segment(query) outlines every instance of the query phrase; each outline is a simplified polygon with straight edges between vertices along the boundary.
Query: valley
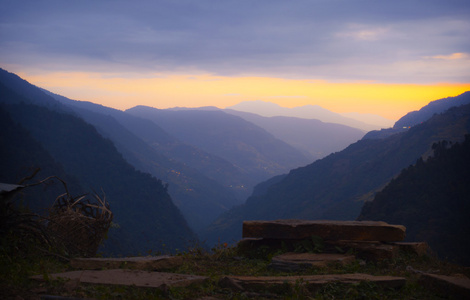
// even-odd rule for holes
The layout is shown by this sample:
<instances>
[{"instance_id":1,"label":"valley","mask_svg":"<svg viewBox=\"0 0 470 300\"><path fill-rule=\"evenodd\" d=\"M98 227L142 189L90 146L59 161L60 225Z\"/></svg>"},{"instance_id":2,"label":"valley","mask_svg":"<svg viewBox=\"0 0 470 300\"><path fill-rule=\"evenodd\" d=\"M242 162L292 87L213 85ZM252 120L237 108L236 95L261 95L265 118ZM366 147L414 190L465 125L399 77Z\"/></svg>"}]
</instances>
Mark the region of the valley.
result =
<instances>
[{"instance_id":1,"label":"valley","mask_svg":"<svg viewBox=\"0 0 470 300\"><path fill-rule=\"evenodd\" d=\"M241 237L241 223L245 220L305 219L354 220L359 216L364 203L368 202L404 169L421 159L432 157L432 145L441 141L461 143L470 130L469 92L456 97L438 100L416 112L411 112L396 122L395 126L367 132L360 128L308 118L280 115L283 111L264 116L244 111L211 107L163 109L139 106L123 111L88 102L73 100L34 86L11 73L1 70L2 105L4 126L16 131L2 137L6 146L2 159L2 182L13 183L30 174L32 167L41 168L40 176L59 175L67 179L76 194L103 190L109 198L118 226L110 230L110 236L101 249L106 254L130 254L148 250L172 252L176 248L181 249L197 239L209 247L217 243L235 244ZM25 196L26 204L38 212L47 208L52 198L60 192L57 188L43 193L38 191ZM27 144L35 149L33 157L19 150Z\"/></svg>"}]
</instances>

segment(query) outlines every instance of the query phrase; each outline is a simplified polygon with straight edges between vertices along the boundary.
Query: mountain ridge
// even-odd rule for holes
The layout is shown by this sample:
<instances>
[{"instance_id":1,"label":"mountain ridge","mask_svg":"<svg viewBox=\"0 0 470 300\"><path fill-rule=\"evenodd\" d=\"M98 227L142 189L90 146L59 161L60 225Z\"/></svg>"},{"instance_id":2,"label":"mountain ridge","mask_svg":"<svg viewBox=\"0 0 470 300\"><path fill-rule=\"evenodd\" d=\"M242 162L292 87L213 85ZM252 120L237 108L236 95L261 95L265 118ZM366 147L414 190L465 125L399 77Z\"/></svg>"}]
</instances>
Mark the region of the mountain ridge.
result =
<instances>
[{"instance_id":1,"label":"mountain ridge","mask_svg":"<svg viewBox=\"0 0 470 300\"><path fill-rule=\"evenodd\" d=\"M335 123L328 123L315 119L310 119L282 116L265 117L251 113L225 109L225 111L231 114L236 115L263 128L278 138L310 155L313 161L317 159L322 158L331 153L342 150L350 144L362 138L365 135L363 131L349 126Z\"/></svg>"},{"instance_id":2,"label":"mountain ridge","mask_svg":"<svg viewBox=\"0 0 470 300\"><path fill-rule=\"evenodd\" d=\"M228 114L220 110L162 110L144 106L137 106L125 111L134 115L151 120L178 139L195 146L205 151L226 159L246 174L250 185L273 176L286 172L291 168L310 162L309 158L305 157L300 151L276 138L263 129L239 117Z\"/></svg>"},{"instance_id":3,"label":"mountain ridge","mask_svg":"<svg viewBox=\"0 0 470 300\"><path fill-rule=\"evenodd\" d=\"M470 135L466 134L464 142L451 144L444 140L433 145L433 155L426 159L418 159L416 163L406 168L369 202L365 203L357 220L379 220L394 224L402 224L407 227L406 241L426 241L433 251L437 253L441 259L447 259L465 266L470 266L470 243L467 238L470 233L470 225L468 218L470 211L470 204L468 197L470 189Z\"/></svg>"},{"instance_id":4,"label":"mountain ridge","mask_svg":"<svg viewBox=\"0 0 470 300\"><path fill-rule=\"evenodd\" d=\"M183 151L196 155L201 151L182 144L155 124L147 120L138 118L121 111L92 103L73 100L57 95L61 102L71 107L88 122L96 126L103 135L113 140L119 150L130 163L140 170L151 174L164 181L169 183L169 191L175 203L183 213L185 217L196 232L200 230L225 210L241 202L232 191L193 168L188 160L178 161L178 153ZM196 157L203 156L208 160L217 158L207 158L209 154L202 154ZM222 161L217 163L219 169L223 167L224 162ZM172 156L166 156L171 151ZM237 176L231 172L232 177ZM184 150L185 146L189 150Z\"/></svg>"},{"instance_id":5,"label":"mountain ridge","mask_svg":"<svg viewBox=\"0 0 470 300\"><path fill-rule=\"evenodd\" d=\"M263 116L268 117L281 116L302 118L309 119L317 119L324 122L341 124L367 131L380 129L381 126L374 125L365 123L350 117L343 116L342 114L335 113L318 105L308 105L291 108L282 107L277 104L271 102L267 102L259 100L253 101L245 101L232 106L226 107L226 109L230 109L240 111L254 113Z\"/></svg>"},{"instance_id":6,"label":"mountain ridge","mask_svg":"<svg viewBox=\"0 0 470 300\"><path fill-rule=\"evenodd\" d=\"M114 220L121 227L110 229L109 238L103 243L102 251L107 254L115 253L124 255L133 254L150 249L166 251L181 248L196 238L183 217L172 201L161 181L149 175L138 171L124 160L111 141L102 137L93 126L72 114L62 105L36 87L23 80L19 81L17 76L0 69L1 78L8 77L19 83L0 96L1 107L6 110L13 120L27 130L57 162L63 166L65 172L77 178L83 187L98 191L104 190L114 215ZM28 90L30 94L16 94L16 90ZM39 106L41 99L47 99L47 106ZM9 155L14 161L16 153L9 151ZM47 161L36 161L39 166ZM48 200L52 206L55 197ZM144 222L147 226L139 226L140 222ZM7 156L1 158L10 160ZM13 168L23 168L19 165ZM3 168L1 172L8 172ZM169 248L165 249L164 243ZM23 136L17 136L19 140ZM39 95L36 99L35 94Z\"/></svg>"},{"instance_id":7,"label":"mountain ridge","mask_svg":"<svg viewBox=\"0 0 470 300\"><path fill-rule=\"evenodd\" d=\"M265 193L254 195L247 199L246 203L231 210L223 215L206 230L206 238L210 240L226 237L230 241L239 239L241 235L240 229L242 220L251 220L263 219L268 220L289 218L353 220L358 216L364 200L369 198L381 189L405 167L415 162L418 157L430 155L432 143L444 139L455 141L462 140L464 135L470 131L470 105L462 107L455 107L440 115L436 115L427 121L415 126L404 132L395 134L383 139L364 139L352 144L342 151L332 154L309 165L291 170L286 177L264 189Z\"/></svg>"}]
</instances>

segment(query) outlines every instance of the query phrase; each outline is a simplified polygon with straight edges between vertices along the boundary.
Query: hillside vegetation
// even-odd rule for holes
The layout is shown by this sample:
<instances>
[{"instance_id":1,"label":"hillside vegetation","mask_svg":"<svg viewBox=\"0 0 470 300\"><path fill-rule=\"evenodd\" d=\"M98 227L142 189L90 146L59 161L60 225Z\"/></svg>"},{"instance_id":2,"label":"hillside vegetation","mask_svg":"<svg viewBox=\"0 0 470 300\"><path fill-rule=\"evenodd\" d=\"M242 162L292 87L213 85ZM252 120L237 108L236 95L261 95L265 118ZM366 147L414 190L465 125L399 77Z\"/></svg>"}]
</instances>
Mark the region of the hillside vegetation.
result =
<instances>
[{"instance_id":1,"label":"hillside vegetation","mask_svg":"<svg viewBox=\"0 0 470 300\"><path fill-rule=\"evenodd\" d=\"M462 141L465 134L470 133L470 104L453 108L405 131L382 139L363 139L351 145L342 151L330 155L307 166L292 170L288 175L268 187L263 188L265 193L258 193L249 197L245 204L237 207L224 214L208 228L206 238L210 240L224 239L228 242L237 241L241 235L241 224L243 220L267 220L297 218L302 219L323 219L352 220L357 218L365 200L371 200L375 193L380 190L404 168L414 163L418 158L430 156L433 143L443 140L454 141Z\"/></svg>"},{"instance_id":2,"label":"hillside vegetation","mask_svg":"<svg viewBox=\"0 0 470 300\"><path fill-rule=\"evenodd\" d=\"M9 183L17 183L19 179L32 174L31 169L39 168L43 170L38 173L40 179L51 175L64 176L65 181L69 178L76 194L83 194L93 191L105 191L115 217L114 221L118 226L110 231L109 236L101 250L108 254L114 253L123 255L134 254L149 250L173 251L177 248L183 248L190 241L196 239L180 212L173 203L163 183L148 174L136 171L134 167L127 163L111 142L100 135L95 128L72 114L60 104L42 93L50 104L46 107L33 104L39 99L30 99L25 91L34 96L39 90L27 84L17 77L11 76L15 82L15 86L24 96L2 85L3 92L0 101L0 105L4 115L2 121L7 129L0 132L2 144L10 147L2 147L3 154L0 159L2 182ZM19 200L41 214L52 205L57 196L63 193L39 192Z\"/></svg>"},{"instance_id":3,"label":"hillside vegetation","mask_svg":"<svg viewBox=\"0 0 470 300\"><path fill-rule=\"evenodd\" d=\"M470 223L468 219L470 215L470 135L466 135L466 139L461 143L452 144L445 141L440 142L433 145L433 156L426 160L418 159L416 164L405 169L382 190L375 196L374 200L365 203L358 220L379 220L394 224L404 224L407 228L406 241L427 241L430 246L440 257L449 259L464 265L470 266L470 242L467 237L470 236Z\"/></svg>"}]
</instances>

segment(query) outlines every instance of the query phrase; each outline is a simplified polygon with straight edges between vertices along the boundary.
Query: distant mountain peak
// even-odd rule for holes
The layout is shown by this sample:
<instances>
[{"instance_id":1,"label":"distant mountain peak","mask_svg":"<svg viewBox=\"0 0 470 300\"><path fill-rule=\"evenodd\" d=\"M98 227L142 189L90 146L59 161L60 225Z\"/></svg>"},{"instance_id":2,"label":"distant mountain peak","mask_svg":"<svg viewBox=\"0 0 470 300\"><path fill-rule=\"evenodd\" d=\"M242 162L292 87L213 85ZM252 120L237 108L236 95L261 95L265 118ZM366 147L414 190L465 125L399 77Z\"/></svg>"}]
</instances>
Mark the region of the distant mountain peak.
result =
<instances>
[{"instance_id":1,"label":"distant mountain peak","mask_svg":"<svg viewBox=\"0 0 470 300\"><path fill-rule=\"evenodd\" d=\"M372 124L352 118L333 112L318 105L307 105L291 108L282 107L275 103L258 100L246 101L226 108L238 111L253 113L266 117L282 116L293 117L308 119L316 119L324 122L341 124L367 131L381 129L383 126Z\"/></svg>"},{"instance_id":2,"label":"distant mountain peak","mask_svg":"<svg viewBox=\"0 0 470 300\"><path fill-rule=\"evenodd\" d=\"M231 109L239 111L254 113L262 116L269 117L283 115L282 113L286 108L282 107L276 103L259 100L255 100L251 101L244 101L232 106L226 107L226 109Z\"/></svg>"},{"instance_id":3,"label":"distant mountain peak","mask_svg":"<svg viewBox=\"0 0 470 300\"><path fill-rule=\"evenodd\" d=\"M209 111L220 110L218 107L212 106L204 106L202 107L178 107L168 108L167 110L175 111L190 110L205 110Z\"/></svg>"}]
</instances>

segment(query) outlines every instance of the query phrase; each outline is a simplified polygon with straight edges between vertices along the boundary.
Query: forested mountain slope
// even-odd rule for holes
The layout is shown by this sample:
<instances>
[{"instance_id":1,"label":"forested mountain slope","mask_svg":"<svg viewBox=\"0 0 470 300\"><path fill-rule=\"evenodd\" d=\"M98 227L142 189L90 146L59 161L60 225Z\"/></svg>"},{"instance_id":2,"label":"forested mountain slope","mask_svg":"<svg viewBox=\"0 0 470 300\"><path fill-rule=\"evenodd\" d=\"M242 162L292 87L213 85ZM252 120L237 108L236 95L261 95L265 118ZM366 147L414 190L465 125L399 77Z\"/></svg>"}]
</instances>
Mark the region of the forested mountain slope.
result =
<instances>
[{"instance_id":1,"label":"forested mountain slope","mask_svg":"<svg viewBox=\"0 0 470 300\"><path fill-rule=\"evenodd\" d=\"M266 130L277 138L301 150L311 157L312 162L317 159L322 158L331 153L343 150L344 148L360 139L364 136L365 132L359 129L340 124L322 122L321 120L281 116L265 117L251 113L225 109L225 112L238 116Z\"/></svg>"},{"instance_id":2,"label":"forested mountain slope","mask_svg":"<svg viewBox=\"0 0 470 300\"><path fill-rule=\"evenodd\" d=\"M79 181L65 172L63 166L57 162L31 134L23 127L12 119L4 104L0 103L0 141L0 183L17 184L27 177L32 176L34 177L21 183L24 185L34 183L44 179L50 176L56 176L67 182L68 188L73 195L77 195L83 191ZM42 214L47 214L56 197L66 192L63 186L56 180L50 180L48 184L43 186L39 185L22 190L15 199L17 205L26 207ZM0 84L0 93L4 94L6 90L2 84ZM39 172L33 175L39 168Z\"/></svg>"},{"instance_id":3,"label":"forested mountain slope","mask_svg":"<svg viewBox=\"0 0 470 300\"><path fill-rule=\"evenodd\" d=\"M230 241L239 239L241 235L241 225L243 220L300 218L305 219L327 219L350 220L356 219L359 214L365 199L369 199L374 193L382 188L405 167L415 162L417 158L428 155L431 151L431 147L433 143L444 139L452 141L460 141L470 128L470 105L451 109L440 115L436 115L429 120L413 127L405 132L396 134L384 139L372 139L360 140L340 152L332 154L305 167L292 170L287 176L280 181L268 187L265 194L251 196L244 205L237 207L226 213L209 227L206 236L208 240L214 240L218 238L226 238Z\"/></svg>"},{"instance_id":4,"label":"forested mountain slope","mask_svg":"<svg viewBox=\"0 0 470 300\"><path fill-rule=\"evenodd\" d=\"M76 178L86 193L92 190L99 192L103 189L114 213L116 222L121 228L111 230L102 250L106 253L122 254L122 255L142 253L149 250L172 250L176 248L182 248L195 237L180 212L175 206L161 181L149 175L138 171L126 162L111 142L100 135L95 128L69 113L61 104L13 74L1 70L2 78L8 78L16 84L10 89L2 79L3 90L0 99L4 111L22 128L28 131L30 136L40 144L38 148L43 154L36 156L36 149L29 149L31 159L21 162L21 157L15 157L15 152L4 150L9 157L1 157L6 161L17 161L19 165L10 165L14 170L2 169L2 173L8 174L29 167L33 163L39 167L48 169L42 165L51 163L52 160L43 158L48 156L63 167L65 173ZM31 103L40 104L42 98L49 103L46 108ZM20 95L15 91L29 91ZM50 205L54 203L55 197L50 200ZM7 143L1 147L9 147ZM47 156L41 148L48 152Z\"/></svg>"},{"instance_id":5,"label":"forested mountain slope","mask_svg":"<svg viewBox=\"0 0 470 300\"><path fill-rule=\"evenodd\" d=\"M166 131L180 140L227 160L240 170L245 176L245 185L251 186L270 177L287 172L292 168L304 165L312 161L306 157L300 151L276 138L261 128L236 116L231 115L218 110L211 111L203 110L162 110L149 107L139 106L126 110L130 114L151 120Z\"/></svg>"},{"instance_id":6,"label":"forested mountain slope","mask_svg":"<svg viewBox=\"0 0 470 300\"><path fill-rule=\"evenodd\" d=\"M227 185L242 182L242 176L230 163L190 145L181 142L150 121L136 117L121 111L88 102L74 101L59 95L52 94L54 98L69 107L87 122L94 125L102 135L112 140L116 147L126 160L139 170L149 173L169 184L168 190L174 202L182 212L192 229L197 232L206 226L219 215L233 206L242 202L242 198L246 193L237 195L235 190L228 187Z\"/></svg>"},{"instance_id":7,"label":"forested mountain slope","mask_svg":"<svg viewBox=\"0 0 470 300\"><path fill-rule=\"evenodd\" d=\"M407 113L406 115L401 118L395 123L394 128L400 128L413 126L425 121L432 117L434 114L438 114L443 112L452 107L457 106L465 105L470 103L470 91L469 91L455 97L449 97L437 100L432 101L427 105L421 108L420 110Z\"/></svg>"},{"instance_id":8,"label":"forested mountain slope","mask_svg":"<svg viewBox=\"0 0 470 300\"><path fill-rule=\"evenodd\" d=\"M418 159L416 164L405 169L380 192L375 196L374 200L365 203L358 220L379 220L394 224L402 224L406 226L406 241L425 241L443 259L448 259L470 267L470 242L468 238L470 234L470 177L470 135L467 135L464 142L451 145L445 141L437 143L433 146L434 154L428 160Z\"/></svg>"},{"instance_id":9,"label":"forested mountain slope","mask_svg":"<svg viewBox=\"0 0 470 300\"><path fill-rule=\"evenodd\" d=\"M401 118L394 124L393 128L382 129L378 131L377 130L368 132L363 138L366 139L380 138L384 138L396 133L405 131L410 127L416 125L425 121L432 117L435 114L439 114L443 112L452 107L460 106L470 104L470 91L468 91L455 97L449 97L432 101L428 104L417 111L410 112Z\"/></svg>"}]
</instances>

